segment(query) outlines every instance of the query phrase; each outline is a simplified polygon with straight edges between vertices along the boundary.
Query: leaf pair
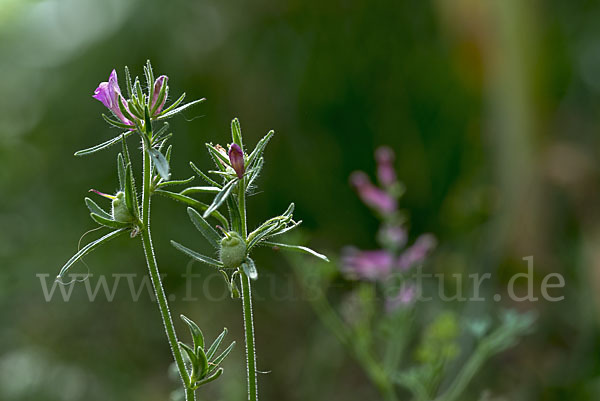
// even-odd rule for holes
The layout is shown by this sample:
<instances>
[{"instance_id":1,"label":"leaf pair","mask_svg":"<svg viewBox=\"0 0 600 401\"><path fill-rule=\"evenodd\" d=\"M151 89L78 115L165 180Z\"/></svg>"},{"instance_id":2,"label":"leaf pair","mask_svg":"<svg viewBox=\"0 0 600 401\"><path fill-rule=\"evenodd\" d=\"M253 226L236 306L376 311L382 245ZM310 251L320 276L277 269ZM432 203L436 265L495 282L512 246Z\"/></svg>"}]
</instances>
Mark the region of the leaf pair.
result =
<instances>
[{"instance_id":1,"label":"leaf pair","mask_svg":"<svg viewBox=\"0 0 600 401\"><path fill-rule=\"evenodd\" d=\"M181 319L187 324L193 339L193 347L179 341L179 345L188 358L191 368L189 373L188 382L189 388L196 390L201 386L210 382L218 378L223 372L223 368L219 367L221 363L229 354L235 345L235 340L219 355L215 356L227 332L226 327L210 346L207 351L205 349L204 336L198 325L184 315L180 315Z\"/></svg>"},{"instance_id":2,"label":"leaf pair","mask_svg":"<svg viewBox=\"0 0 600 401\"><path fill-rule=\"evenodd\" d=\"M250 249L267 238L287 232L301 224L301 221L296 222L292 219L295 206L292 202L287 210L281 215L270 219L265 222L255 230L248 235L248 248Z\"/></svg>"}]
</instances>

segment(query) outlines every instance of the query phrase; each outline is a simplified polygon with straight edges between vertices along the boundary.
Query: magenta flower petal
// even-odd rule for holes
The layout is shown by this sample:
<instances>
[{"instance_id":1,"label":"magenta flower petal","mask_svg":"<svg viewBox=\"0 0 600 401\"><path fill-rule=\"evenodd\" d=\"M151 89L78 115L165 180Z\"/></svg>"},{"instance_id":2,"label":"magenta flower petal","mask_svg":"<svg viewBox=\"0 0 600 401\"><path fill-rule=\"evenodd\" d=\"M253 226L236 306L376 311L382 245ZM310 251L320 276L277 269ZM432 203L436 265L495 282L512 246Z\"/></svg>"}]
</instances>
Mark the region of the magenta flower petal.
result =
<instances>
[{"instance_id":1,"label":"magenta flower petal","mask_svg":"<svg viewBox=\"0 0 600 401\"><path fill-rule=\"evenodd\" d=\"M384 214L389 214L394 213L397 209L397 201L391 196L389 194L373 185L366 174L362 172L353 172L350 178L351 183L357 191L360 198L365 204L379 211Z\"/></svg>"},{"instance_id":2,"label":"magenta flower petal","mask_svg":"<svg viewBox=\"0 0 600 401\"><path fill-rule=\"evenodd\" d=\"M394 259L392 255L386 251L382 250L365 251L361 251L354 248L348 248L343 251L342 258L342 272L352 279L373 281L378 280L383 280L387 278L391 272Z\"/></svg>"},{"instance_id":3,"label":"magenta flower petal","mask_svg":"<svg viewBox=\"0 0 600 401\"><path fill-rule=\"evenodd\" d=\"M104 106L110 109L111 102L108 87L108 83L106 82L102 82L95 91L93 97L94 98L102 102Z\"/></svg>"},{"instance_id":4,"label":"magenta flower petal","mask_svg":"<svg viewBox=\"0 0 600 401\"><path fill-rule=\"evenodd\" d=\"M94 93L93 98L94 98L102 102L105 107L112 111L115 116L125 124L130 125L134 124L124 116L119 107L118 99L121 98L126 109L127 109L127 104L124 98L122 97L118 81L116 70L113 69L109 77L109 81L100 83Z\"/></svg>"},{"instance_id":5,"label":"magenta flower petal","mask_svg":"<svg viewBox=\"0 0 600 401\"><path fill-rule=\"evenodd\" d=\"M153 94L150 107L152 109L154 108L158 99L160 93L163 87L168 82L168 76L162 75L156 79L154 85ZM159 114L162 110L164 106L166 100L166 96L165 96L154 112L154 116L155 115Z\"/></svg>"},{"instance_id":6,"label":"magenta flower petal","mask_svg":"<svg viewBox=\"0 0 600 401\"><path fill-rule=\"evenodd\" d=\"M235 171L238 178L240 179L243 177L245 170L244 159L244 155L242 150L239 145L235 144L231 144L228 154L230 162L232 166Z\"/></svg>"},{"instance_id":7,"label":"magenta flower petal","mask_svg":"<svg viewBox=\"0 0 600 401\"><path fill-rule=\"evenodd\" d=\"M424 234L417 238L414 244L403 252L400 256L397 263L399 268L403 270L406 270L417 264L422 263L428 255L436 246L437 242L434 236L430 234Z\"/></svg>"},{"instance_id":8,"label":"magenta flower petal","mask_svg":"<svg viewBox=\"0 0 600 401\"><path fill-rule=\"evenodd\" d=\"M394 185L397 181L397 177L394 169L393 164L395 157L393 150L388 147L384 146L378 148L375 154L377 162L377 166L378 178L380 183L385 186L390 186Z\"/></svg>"}]
</instances>

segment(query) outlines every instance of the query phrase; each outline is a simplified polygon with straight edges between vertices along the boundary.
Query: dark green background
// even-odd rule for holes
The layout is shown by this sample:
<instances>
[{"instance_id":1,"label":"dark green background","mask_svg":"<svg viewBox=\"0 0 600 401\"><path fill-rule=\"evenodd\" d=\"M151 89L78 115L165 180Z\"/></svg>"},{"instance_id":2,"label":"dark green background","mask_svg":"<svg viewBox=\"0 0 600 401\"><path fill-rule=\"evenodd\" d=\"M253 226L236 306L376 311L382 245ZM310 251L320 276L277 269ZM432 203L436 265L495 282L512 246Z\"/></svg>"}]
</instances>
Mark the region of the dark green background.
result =
<instances>
[{"instance_id":1,"label":"dark green background","mask_svg":"<svg viewBox=\"0 0 600 401\"><path fill-rule=\"evenodd\" d=\"M112 303L102 299L89 303L83 284L76 285L71 302L45 302L37 274L49 274L48 283L75 250L81 234L94 227L82 200L91 187L108 193L116 190L115 149L84 158L72 157L73 152L118 134L101 120L104 107L90 96L115 67L124 83L123 66L142 76L142 66L149 57L157 74L168 74L172 97L186 91L189 99L206 97L208 101L172 119L174 153L172 167L174 177L189 177L188 160L208 168L204 142L228 143L230 119L239 117L247 143L253 144L271 128L278 132L268 149L259 192L249 200L249 224L254 225L286 208L293 199L311 245L334 256L347 244L373 248L377 222L354 196L346 178L355 169L374 171L373 150L384 143L396 150L398 173L408 189L402 205L410 212L412 233L433 232L441 244L429 268L438 272L492 272L493 290L501 292L510 275L525 269L524 256L535 256L537 284L546 273L559 272L567 278L563 303L501 304L540 312L536 332L517 347L492 360L476 379L468 396L475 401L486 388L511 400L596 400L600 393L600 339L598 335L600 260L598 221L598 141L600 78L600 3L596 1L462 0L414 1L204 1L66 0L42 1L0 0L0 400L165 400L177 384L165 376L170 357L156 306L144 295L136 304L123 286ZM259 378L264 400L376 399L377 395L354 362L318 322L300 295L282 301L272 290L295 294L298 290L285 259L262 250L255 256L264 279L257 284L256 322L259 369L273 371ZM159 263L166 276L167 291L177 296L172 309L195 319L211 339L226 325L239 344L225 364L225 376L199 394L200 399L240 400L245 398L240 304L236 301L213 302L201 294L205 285L216 294L225 290L219 281L193 281L198 302L182 302L186 286L181 276L188 261L167 244L171 238L202 250L203 245L181 206L156 198L154 233ZM92 274L146 273L139 241L120 238L86 258ZM193 269L209 278L210 269L194 264Z\"/></svg>"}]
</instances>

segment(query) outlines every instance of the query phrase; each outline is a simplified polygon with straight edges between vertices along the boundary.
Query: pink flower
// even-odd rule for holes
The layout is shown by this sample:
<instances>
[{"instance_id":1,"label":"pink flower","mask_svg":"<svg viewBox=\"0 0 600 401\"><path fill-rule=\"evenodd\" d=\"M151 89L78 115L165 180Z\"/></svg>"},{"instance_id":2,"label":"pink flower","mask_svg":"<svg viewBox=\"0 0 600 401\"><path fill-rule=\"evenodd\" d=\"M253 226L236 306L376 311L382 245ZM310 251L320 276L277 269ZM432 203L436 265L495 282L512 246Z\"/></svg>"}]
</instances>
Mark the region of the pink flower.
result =
<instances>
[{"instance_id":1,"label":"pink flower","mask_svg":"<svg viewBox=\"0 0 600 401\"><path fill-rule=\"evenodd\" d=\"M235 144L231 144L228 154L230 162L238 178L241 179L243 176L245 171L244 160L244 155L242 150L239 145Z\"/></svg>"},{"instance_id":2,"label":"pink flower","mask_svg":"<svg viewBox=\"0 0 600 401\"><path fill-rule=\"evenodd\" d=\"M386 146L382 146L377 149L375 153L377 164L377 170L379 182L384 186L388 187L394 185L397 181L397 179L393 164L395 157L395 155L392 149Z\"/></svg>"},{"instance_id":3,"label":"pink flower","mask_svg":"<svg viewBox=\"0 0 600 401\"><path fill-rule=\"evenodd\" d=\"M372 281L386 279L390 274L393 267L394 260L393 255L384 250L362 251L353 248L348 248L343 251L342 260L342 271L349 277L355 279L371 280Z\"/></svg>"},{"instance_id":4,"label":"pink flower","mask_svg":"<svg viewBox=\"0 0 600 401\"><path fill-rule=\"evenodd\" d=\"M353 172L350 178L351 183L357 191L360 198L365 204L379 211L383 214L389 214L394 213L397 209L397 201L391 196L389 194L373 185L367 175L362 172Z\"/></svg>"},{"instance_id":5,"label":"pink flower","mask_svg":"<svg viewBox=\"0 0 600 401\"><path fill-rule=\"evenodd\" d=\"M115 72L114 68L110 75L108 82L102 82L95 91L93 97L103 103L105 107L112 111L115 116L125 124L133 126L133 123L124 116L119 107L119 97L127 110L127 104L122 95L118 83L116 70Z\"/></svg>"},{"instance_id":6,"label":"pink flower","mask_svg":"<svg viewBox=\"0 0 600 401\"><path fill-rule=\"evenodd\" d=\"M154 109L158 100L159 95L163 87L166 83L169 77L162 75L156 79L154 85L153 94L150 106L150 110ZM154 116L158 115L162 110L166 101L166 94L152 115Z\"/></svg>"},{"instance_id":7,"label":"pink flower","mask_svg":"<svg viewBox=\"0 0 600 401\"><path fill-rule=\"evenodd\" d=\"M430 234L424 234L419 236L413 245L405 250L400 256L397 263L398 267L403 270L407 270L416 264L421 263L436 246L437 242L434 236Z\"/></svg>"}]
</instances>

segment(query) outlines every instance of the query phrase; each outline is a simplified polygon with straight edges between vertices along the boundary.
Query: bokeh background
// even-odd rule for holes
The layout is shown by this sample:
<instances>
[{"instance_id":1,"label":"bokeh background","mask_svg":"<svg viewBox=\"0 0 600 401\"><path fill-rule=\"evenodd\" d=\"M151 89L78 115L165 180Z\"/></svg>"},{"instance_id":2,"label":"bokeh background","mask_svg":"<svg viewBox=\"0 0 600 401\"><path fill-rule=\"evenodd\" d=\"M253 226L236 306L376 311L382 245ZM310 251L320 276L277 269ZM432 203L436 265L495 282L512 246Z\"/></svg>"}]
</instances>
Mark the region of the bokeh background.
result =
<instances>
[{"instance_id":1,"label":"bokeh background","mask_svg":"<svg viewBox=\"0 0 600 401\"><path fill-rule=\"evenodd\" d=\"M90 187L111 193L117 186L114 149L81 159L72 153L118 134L101 120L102 105L90 96L115 67L122 78L126 64L138 76L146 59L151 59L156 74L168 74L172 96L185 91L190 99L206 96L206 102L171 120L174 137L173 175L182 178L191 175L187 161L209 167L204 142L228 143L230 118L239 117L247 143L254 143L271 128L278 132L268 149L259 192L249 200L251 226L282 210L294 199L309 244L334 255L347 244L373 248L377 221L354 196L346 178L355 169L374 171L373 150L384 143L396 150L398 174L408 189L402 206L410 212L412 233L434 232L440 243L429 269L439 273L492 272L491 292L502 288L511 274L525 270L524 257L534 255L537 280L554 271L565 276L564 302L505 305L539 312L536 330L516 347L491 360L472 385L466 399L478 400L485 390L510 400L596 400L600 398L600 338L598 334L600 267L598 127L600 123L600 1L485 0L385 1L344 0L308 1L0 0L0 401L165 400L178 384L165 374L171 359L155 303L144 295L135 303L124 286L110 303L103 296L90 303L83 282L75 286L69 303L56 296L46 303L38 274L46 274L48 286L62 265L76 250L81 234L95 227L82 200ZM294 277L284 258L263 250L255 257L266 279L257 282L256 321L260 369L272 372L259 378L264 400L379 399L360 368L320 323L299 294ZM225 363L225 375L198 394L201 400L244 400L245 380L240 303L232 299L214 300L225 288L204 266L194 265L193 293L198 302L184 302L186 259L169 245L169 238L204 247L181 206L159 198L154 203L154 239L174 312L192 316L212 339L226 325L239 345ZM92 274L144 274L146 270L138 241L121 237L85 258ZM185 327L177 321L180 336L185 338Z\"/></svg>"}]
</instances>

